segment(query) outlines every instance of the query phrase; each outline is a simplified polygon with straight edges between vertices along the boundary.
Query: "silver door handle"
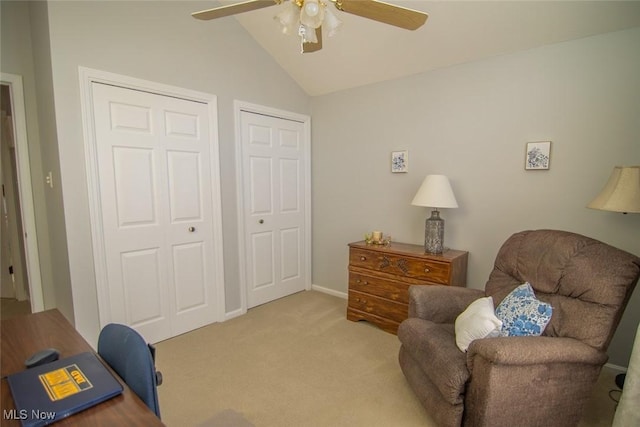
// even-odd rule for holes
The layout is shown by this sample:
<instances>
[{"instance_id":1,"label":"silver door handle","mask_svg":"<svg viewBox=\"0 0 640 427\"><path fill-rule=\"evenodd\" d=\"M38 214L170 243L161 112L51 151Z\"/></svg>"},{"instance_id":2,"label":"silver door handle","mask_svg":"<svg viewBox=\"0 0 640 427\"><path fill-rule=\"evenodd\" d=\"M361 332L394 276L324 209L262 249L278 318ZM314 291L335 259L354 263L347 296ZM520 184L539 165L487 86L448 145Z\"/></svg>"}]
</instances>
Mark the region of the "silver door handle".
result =
<instances>
[{"instance_id":1,"label":"silver door handle","mask_svg":"<svg viewBox=\"0 0 640 427\"><path fill-rule=\"evenodd\" d=\"M195 232L196 228L195 230L195 227L192 226L188 228L188 231L191 232Z\"/></svg>"}]
</instances>

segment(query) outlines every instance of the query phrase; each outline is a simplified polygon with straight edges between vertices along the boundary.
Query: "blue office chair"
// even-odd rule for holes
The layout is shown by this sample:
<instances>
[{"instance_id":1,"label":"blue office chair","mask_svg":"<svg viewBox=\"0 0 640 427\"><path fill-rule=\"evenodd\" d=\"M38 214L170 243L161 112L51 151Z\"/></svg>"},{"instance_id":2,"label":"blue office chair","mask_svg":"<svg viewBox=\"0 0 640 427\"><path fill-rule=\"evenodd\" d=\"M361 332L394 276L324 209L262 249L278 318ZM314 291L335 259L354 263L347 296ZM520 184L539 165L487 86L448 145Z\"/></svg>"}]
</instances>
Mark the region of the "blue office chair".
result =
<instances>
[{"instance_id":1,"label":"blue office chair","mask_svg":"<svg viewBox=\"0 0 640 427\"><path fill-rule=\"evenodd\" d=\"M112 323L107 325L101 330L98 341L98 353L151 410L160 418L160 410L158 400L157 388L162 382L162 374L155 369L155 346L146 343L142 336L130 327L125 325Z\"/></svg>"}]
</instances>

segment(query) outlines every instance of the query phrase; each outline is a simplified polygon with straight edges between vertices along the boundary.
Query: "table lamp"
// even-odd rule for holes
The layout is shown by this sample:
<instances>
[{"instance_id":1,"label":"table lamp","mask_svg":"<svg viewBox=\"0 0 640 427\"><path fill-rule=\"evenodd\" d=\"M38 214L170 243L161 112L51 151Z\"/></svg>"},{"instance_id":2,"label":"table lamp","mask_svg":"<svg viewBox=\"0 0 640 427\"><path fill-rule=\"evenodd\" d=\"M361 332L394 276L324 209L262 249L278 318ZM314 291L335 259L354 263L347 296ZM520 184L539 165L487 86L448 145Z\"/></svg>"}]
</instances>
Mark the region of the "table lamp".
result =
<instances>
[{"instance_id":1,"label":"table lamp","mask_svg":"<svg viewBox=\"0 0 640 427\"><path fill-rule=\"evenodd\" d=\"M415 206L421 206L435 208L431 213L431 217L427 218L425 222L425 251L429 253L440 254L444 252L444 220L440 218L438 208L457 208L458 205L447 177L443 175L427 175L413 199L411 204Z\"/></svg>"},{"instance_id":2,"label":"table lamp","mask_svg":"<svg viewBox=\"0 0 640 427\"><path fill-rule=\"evenodd\" d=\"M589 208L616 212L629 213L640 213L640 166L629 166L631 167L615 166L609 179L602 191L586 206Z\"/></svg>"}]
</instances>

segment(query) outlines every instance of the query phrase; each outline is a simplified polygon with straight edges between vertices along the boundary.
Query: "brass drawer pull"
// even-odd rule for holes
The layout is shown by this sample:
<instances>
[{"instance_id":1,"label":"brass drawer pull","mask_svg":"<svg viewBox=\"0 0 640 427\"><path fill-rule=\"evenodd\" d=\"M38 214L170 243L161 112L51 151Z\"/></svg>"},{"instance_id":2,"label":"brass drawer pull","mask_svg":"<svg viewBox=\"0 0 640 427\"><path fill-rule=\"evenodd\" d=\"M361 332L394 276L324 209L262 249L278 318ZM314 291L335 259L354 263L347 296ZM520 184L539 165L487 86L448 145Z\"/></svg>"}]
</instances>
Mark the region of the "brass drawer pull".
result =
<instances>
[{"instance_id":1,"label":"brass drawer pull","mask_svg":"<svg viewBox=\"0 0 640 427\"><path fill-rule=\"evenodd\" d=\"M360 261L365 261L368 259L364 256L360 256Z\"/></svg>"},{"instance_id":2,"label":"brass drawer pull","mask_svg":"<svg viewBox=\"0 0 640 427\"><path fill-rule=\"evenodd\" d=\"M358 279L357 278L356 283L366 285L368 285L368 283L365 279L365 281L360 280L362 279Z\"/></svg>"},{"instance_id":3,"label":"brass drawer pull","mask_svg":"<svg viewBox=\"0 0 640 427\"><path fill-rule=\"evenodd\" d=\"M390 260L387 256L383 256L378 259L381 259L379 266L380 269L384 269L390 266L391 265L391 261Z\"/></svg>"},{"instance_id":4,"label":"brass drawer pull","mask_svg":"<svg viewBox=\"0 0 640 427\"><path fill-rule=\"evenodd\" d=\"M358 302L361 303L365 304L368 302L364 299L360 299L359 297L355 299L357 303Z\"/></svg>"},{"instance_id":5,"label":"brass drawer pull","mask_svg":"<svg viewBox=\"0 0 640 427\"><path fill-rule=\"evenodd\" d=\"M399 259L396 264L399 269L401 270L404 275L407 275L409 270L408 263L406 259Z\"/></svg>"},{"instance_id":6,"label":"brass drawer pull","mask_svg":"<svg viewBox=\"0 0 640 427\"><path fill-rule=\"evenodd\" d=\"M429 273L431 270L427 267L425 267L424 271L425 273Z\"/></svg>"}]
</instances>

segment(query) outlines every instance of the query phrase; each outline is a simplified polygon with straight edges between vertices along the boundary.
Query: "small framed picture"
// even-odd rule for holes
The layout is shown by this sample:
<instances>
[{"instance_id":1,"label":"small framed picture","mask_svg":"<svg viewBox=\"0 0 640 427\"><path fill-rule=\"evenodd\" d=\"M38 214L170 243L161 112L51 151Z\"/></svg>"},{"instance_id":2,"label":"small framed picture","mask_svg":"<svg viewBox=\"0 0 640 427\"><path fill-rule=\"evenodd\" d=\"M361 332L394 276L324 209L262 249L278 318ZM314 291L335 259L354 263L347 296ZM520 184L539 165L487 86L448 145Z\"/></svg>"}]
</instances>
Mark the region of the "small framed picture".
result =
<instances>
[{"instance_id":1,"label":"small framed picture","mask_svg":"<svg viewBox=\"0 0 640 427\"><path fill-rule=\"evenodd\" d=\"M391 173L404 173L408 172L408 151L393 151L391 154Z\"/></svg>"},{"instance_id":2,"label":"small framed picture","mask_svg":"<svg viewBox=\"0 0 640 427\"><path fill-rule=\"evenodd\" d=\"M551 141L540 141L536 142L528 142L526 145L525 170L548 170L550 167L550 159Z\"/></svg>"}]
</instances>

